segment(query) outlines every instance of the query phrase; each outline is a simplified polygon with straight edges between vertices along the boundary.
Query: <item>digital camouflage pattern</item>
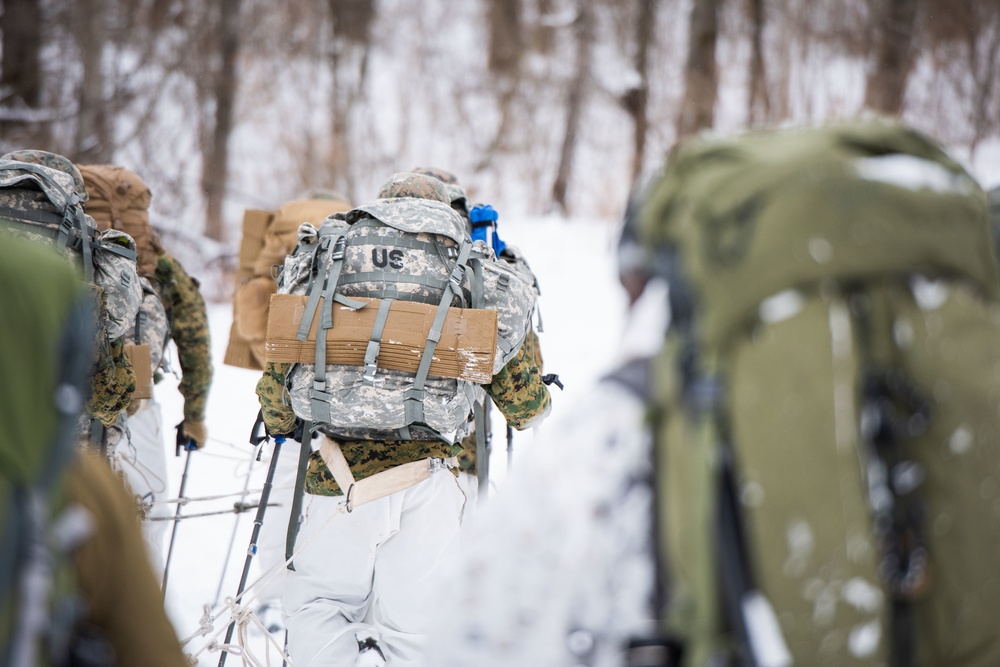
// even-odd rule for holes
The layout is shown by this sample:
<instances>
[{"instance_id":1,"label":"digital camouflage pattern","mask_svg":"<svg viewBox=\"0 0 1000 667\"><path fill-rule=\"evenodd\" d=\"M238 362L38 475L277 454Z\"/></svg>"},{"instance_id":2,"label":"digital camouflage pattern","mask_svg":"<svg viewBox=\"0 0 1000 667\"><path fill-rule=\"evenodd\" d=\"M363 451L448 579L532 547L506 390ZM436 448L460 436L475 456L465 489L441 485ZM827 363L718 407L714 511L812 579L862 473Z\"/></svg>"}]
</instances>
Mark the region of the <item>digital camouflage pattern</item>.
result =
<instances>
[{"instance_id":1,"label":"digital camouflage pattern","mask_svg":"<svg viewBox=\"0 0 1000 667\"><path fill-rule=\"evenodd\" d=\"M160 299L159 294L151 282L146 278L140 278L143 291L143 297L139 312L135 319L135 324L125 333L125 340L127 344L145 344L149 346L151 366L151 370L155 373L160 367L164 352L170 336L170 328L165 307Z\"/></svg>"},{"instance_id":2,"label":"digital camouflage pattern","mask_svg":"<svg viewBox=\"0 0 1000 667\"><path fill-rule=\"evenodd\" d=\"M120 338L133 326L141 305L143 297L142 287L137 270L135 259L110 252L94 251L94 282L104 291L107 310L107 334L110 339ZM136 248L133 240L126 233L111 229L98 233L98 241L106 245L114 245L135 252Z\"/></svg>"},{"instance_id":3,"label":"digital camouflage pattern","mask_svg":"<svg viewBox=\"0 0 1000 667\"><path fill-rule=\"evenodd\" d=\"M286 260L278 292L306 295L316 275L324 276L332 260L333 251L328 240L344 234L347 240L337 292L349 297L393 298L439 304L461 246L470 242L462 216L438 201L408 198L378 200L354 209L343 218L328 219L320 228L318 246L310 234L304 234L305 243ZM374 384L364 382L362 366L328 366L325 391L335 423L324 428L332 437L391 439L392 431L406 426L405 395L413 383L413 373L377 369ZM473 263L481 267L483 306L498 312L498 346L493 373L497 373L517 353L529 329L535 301L533 287L522 276L505 263L492 260L492 252L481 241L472 245ZM460 380L432 377L425 382L424 422L434 430L424 430L428 438L436 433L454 442L463 438L469 429L468 418L477 394L473 384ZM311 398L315 372L313 364L299 364L290 371L287 380L291 406L299 417L313 422ZM471 306L473 271L465 271L462 281L462 298L454 297L451 306Z\"/></svg>"},{"instance_id":4,"label":"digital camouflage pattern","mask_svg":"<svg viewBox=\"0 0 1000 667\"><path fill-rule=\"evenodd\" d=\"M450 204L450 199L441 181L434 177L410 172L400 172L390 177L381 187L378 194L378 199L401 198L414 198L438 201L443 203Z\"/></svg>"},{"instance_id":5,"label":"digital camouflage pattern","mask_svg":"<svg viewBox=\"0 0 1000 667\"><path fill-rule=\"evenodd\" d=\"M207 309L196 280L189 276L175 258L165 252L158 259L155 276L160 288L159 294L170 324L171 336L177 347L182 376L178 389L184 398L184 421L189 422L204 422L208 394L213 375Z\"/></svg>"},{"instance_id":6,"label":"digital camouflage pattern","mask_svg":"<svg viewBox=\"0 0 1000 667\"><path fill-rule=\"evenodd\" d=\"M458 177L452 172L436 167L418 167L411 170L412 173L428 176L435 178L445 185L459 185Z\"/></svg>"},{"instance_id":7,"label":"digital camouflage pattern","mask_svg":"<svg viewBox=\"0 0 1000 667\"><path fill-rule=\"evenodd\" d=\"M528 428L542 420L551 409L551 398L526 344L509 364L484 388L511 426L519 430ZM464 454L462 444L451 444L438 440L390 440L344 439L338 438L356 481L396 466L430 457L448 458ZM295 429L295 414L286 401L285 376L291 364L268 364L257 386L265 424L270 434L286 434ZM341 495L339 488L325 464L316 452L311 456L306 483L307 493L321 495Z\"/></svg>"},{"instance_id":8,"label":"digital camouflage pattern","mask_svg":"<svg viewBox=\"0 0 1000 667\"><path fill-rule=\"evenodd\" d=\"M66 157L46 151L36 150L21 150L8 153L0 157L0 161L7 160L44 166L55 172L55 179L62 192L50 192L47 188L45 193L58 197L52 200L60 209L70 203L69 193L75 193L78 203L87 203L88 195L82 176L76 166ZM0 183L0 187L6 187L4 183Z\"/></svg>"},{"instance_id":9,"label":"digital camouflage pattern","mask_svg":"<svg viewBox=\"0 0 1000 667\"><path fill-rule=\"evenodd\" d=\"M108 427L115 425L121 414L129 405L136 386L136 378L130 361L125 352L125 342L122 337L108 342L104 328L108 319L101 316L97 341L105 341L98 344L98 355L94 368L91 386L91 395L87 404L87 414ZM98 288L94 288L99 295L102 309L105 300Z\"/></svg>"}]
</instances>

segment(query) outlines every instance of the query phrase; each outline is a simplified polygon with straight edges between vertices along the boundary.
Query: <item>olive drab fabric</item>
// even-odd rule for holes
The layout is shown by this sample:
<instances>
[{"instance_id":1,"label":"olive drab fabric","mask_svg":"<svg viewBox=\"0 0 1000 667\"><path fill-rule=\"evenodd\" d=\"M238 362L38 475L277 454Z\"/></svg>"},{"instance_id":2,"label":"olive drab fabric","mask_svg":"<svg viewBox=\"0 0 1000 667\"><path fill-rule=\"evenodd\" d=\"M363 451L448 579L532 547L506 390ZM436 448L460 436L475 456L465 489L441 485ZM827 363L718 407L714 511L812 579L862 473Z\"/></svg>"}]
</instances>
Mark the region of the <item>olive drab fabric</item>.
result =
<instances>
[{"instance_id":1,"label":"olive drab fabric","mask_svg":"<svg viewBox=\"0 0 1000 667\"><path fill-rule=\"evenodd\" d=\"M746 646L739 624L752 626L762 615L736 612L731 595L769 603L793 665L991 665L1000 663L1000 639L994 621L1000 609L1000 493L1000 385L1000 299L985 196L978 184L934 143L914 131L885 121L807 130L757 133L733 139L694 139L677 147L640 213L641 238L653 248L669 250L672 323L656 372L657 458L663 564L672 587L663 626L686 643L685 664L698 665ZM733 585L732 554L741 552L748 576L742 590ZM744 537L727 541L724 517L733 506Z\"/></svg>"},{"instance_id":2,"label":"olive drab fabric","mask_svg":"<svg viewBox=\"0 0 1000 667\"><path fill-rule=\"evenodd\" d=\"M76 451L74 427L88 390L87 375L93 354L86 344L93 344L97 318L96 304L72 269L53 249L18 238L0 238L0 280L6 287L0 291L0 340L0 373L6 379L0 388L0 400L4 406L4 427L0 435L0 539L0 663L42 665L64 657L64 645L75 619L72 613L62 624L52 615L68 611L74 603L75 582L69 560L73 544L61 549L53 540L52 527L67 507L61 483ZM36 604L41 615L34 624L24 614ZM41 577L41 587L26 587L29 574Z\"/></svg>"},{"instance_id":3,"label":"olive drab fabric","mask_svg":"<svg viewBox=\"0 0 1000 667\"><path fill-rule=\"evenodd\" d=\"M248 210L245 215L236 290L234 294L234 318L225 359L226 364L258 370L262 370L265 359L264 342L270 297L277 289L275 274L282 267L285 257L298 245L297 230L302 223L309 222L318 225L329 215L350 210L351 206L338 194L319 192L308 198L288 201L275 212Z\"/></svg>"}]
</instances>

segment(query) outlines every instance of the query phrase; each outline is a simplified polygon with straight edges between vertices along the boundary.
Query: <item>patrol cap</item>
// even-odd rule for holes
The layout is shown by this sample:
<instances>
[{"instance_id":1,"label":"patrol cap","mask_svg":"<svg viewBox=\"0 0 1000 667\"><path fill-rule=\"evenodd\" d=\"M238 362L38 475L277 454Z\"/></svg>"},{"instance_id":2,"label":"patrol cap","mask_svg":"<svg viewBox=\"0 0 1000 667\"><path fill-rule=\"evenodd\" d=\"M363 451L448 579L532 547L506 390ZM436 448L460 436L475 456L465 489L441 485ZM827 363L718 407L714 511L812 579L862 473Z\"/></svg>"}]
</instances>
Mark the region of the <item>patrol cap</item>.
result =
<instances>
[{"instance_id":1,"label":"patrol cap","mask_svg":"<svg viewBox=\"0 0 1000 667\"><path fill-rule=\"evenodd\" d=\"M450 205L451 201L443 183L435 177L409 172L399 172L390 177L380 188L378 198L383 199L408 197L438 201Z\"/></svg>"},{"instance_id":2,"label":"patrol cap","mask_svg":"<svg viewBox=\"0 0 1000 667\"><path fill-rule=\"evenodd\" d=\"M419 167L412 170L412 172L436 178L443 183L452 208L468 218L468 197L466 191L460 184L456 176L451 172L435 167Z\"/></svg>"}]
</instances>

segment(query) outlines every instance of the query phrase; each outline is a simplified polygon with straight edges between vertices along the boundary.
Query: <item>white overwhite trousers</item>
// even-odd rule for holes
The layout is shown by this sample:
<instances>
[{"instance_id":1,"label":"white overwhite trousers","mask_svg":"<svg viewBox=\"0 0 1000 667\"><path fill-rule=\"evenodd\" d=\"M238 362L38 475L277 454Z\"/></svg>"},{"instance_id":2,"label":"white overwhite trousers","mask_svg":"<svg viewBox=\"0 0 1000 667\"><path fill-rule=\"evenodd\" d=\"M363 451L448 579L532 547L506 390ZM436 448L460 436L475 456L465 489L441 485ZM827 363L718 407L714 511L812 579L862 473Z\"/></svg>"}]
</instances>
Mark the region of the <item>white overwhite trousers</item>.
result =
<instances>
[{"instance_id":1,"label":"white overwhite trousers","mask_svg":"<svg viewBox=\"0 0 1000 667\"><path fill-rule=\"evenodd\" d=\"M304 549L294 560L295 571L288 573L283 602L284 618L288 630L290 655L296 667L341 667L353 665L359 651L354 632L370 627L364 621L369 610L388 667L415 667L425 665L424 656L428 626L441 582L454 572L453 562L459 542L461 517L465 498L452 472L443 469L418 485L355 509L349 515L338 510L342 497L306 496L304 521L297 546Z\"/></svg>"},{"instance_id":2,"label":"white overwhite trousers","mask_svg":"<svg viewBox=\"0 0 1000 667\"><path fill-rule=\"evenodd\" d=\"M300 446L299 442L289 439L282 445L276 466L269 501L276 506L268 507L258 538L258 552L253 562L259 576L267 575L267 584L259 590L257 599L262 603L272 603L280 601L285 580L285 570L284 565L287 533L291 510Z\"/></svg>"},{"instance_id":3,"label":"white overwhite trousers","mask_svg":"<svg viewBox=\"0 0 1000 667\"><path fill-rule=\"evenodd\" d=\"M116 451L119 465L132 492L140 498L139 503L159 501L169 499L166 455L163 437L162 418L159 404L149 399L140 410L126 419L131 438L123 438ZM164 565L165 537L172 524L168 521L147 521L142 521L142 530L153 569L157 576L162 578ZM172 516L177 506L162 504L153 504L147 514L147 518Z\"/></svg>"}]
</instances>

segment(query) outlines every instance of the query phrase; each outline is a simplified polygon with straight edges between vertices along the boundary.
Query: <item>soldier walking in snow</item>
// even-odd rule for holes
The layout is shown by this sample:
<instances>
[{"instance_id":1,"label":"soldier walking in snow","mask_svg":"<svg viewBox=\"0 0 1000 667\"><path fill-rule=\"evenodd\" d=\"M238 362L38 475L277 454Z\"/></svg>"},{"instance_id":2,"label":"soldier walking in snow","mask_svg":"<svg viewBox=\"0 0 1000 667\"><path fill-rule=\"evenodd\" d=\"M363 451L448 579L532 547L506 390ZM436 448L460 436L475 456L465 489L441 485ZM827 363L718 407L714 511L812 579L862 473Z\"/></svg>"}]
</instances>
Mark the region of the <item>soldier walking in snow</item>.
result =
<instances>
[{"instance_id":1,"label":"soldier walking in snow","mask_svg":"<svg viewBox=\"0 0 1000 667\"><path fill-rule=\"evenodd\" d=\"M512 426L527 428L547 415L551 398L525 342L534 301L533 287L481 243L472 243L464 220L452 208L440 180L416 174L397 174L384 185L376 201L328 219L319 230L300 227L300 247L286 260L278 295L310 302L299 330L316 349L303 363L268 363L257 388L266 427L272 435L291 435L301 419L316 425L322 445L310 460L304 525L283 600L291 657L297 664L352 665L359 653L358 632L370 616L388 666L421 665L428 630L427 603L437 593L458 542L464 497L453 472L474 403L484 400L484 388ZM455 342L458 328L471 332L482 321L492 322L487 341ZM417 339L399 327L404 313L430 318ZM284 348L269 330L268 357ZM417 354L397 354L408 340ZM364 338L353 344L353 331L360 331Z\"/></svg>"}]
</instances>

